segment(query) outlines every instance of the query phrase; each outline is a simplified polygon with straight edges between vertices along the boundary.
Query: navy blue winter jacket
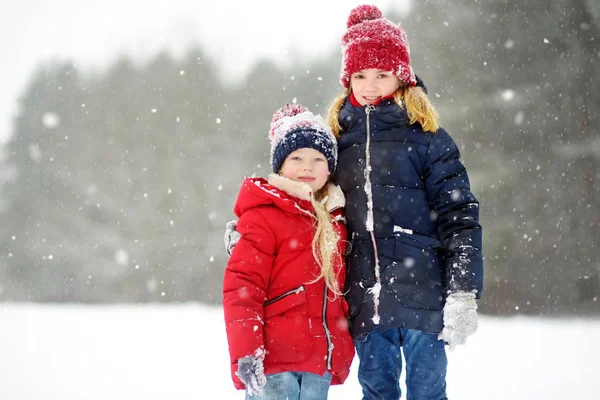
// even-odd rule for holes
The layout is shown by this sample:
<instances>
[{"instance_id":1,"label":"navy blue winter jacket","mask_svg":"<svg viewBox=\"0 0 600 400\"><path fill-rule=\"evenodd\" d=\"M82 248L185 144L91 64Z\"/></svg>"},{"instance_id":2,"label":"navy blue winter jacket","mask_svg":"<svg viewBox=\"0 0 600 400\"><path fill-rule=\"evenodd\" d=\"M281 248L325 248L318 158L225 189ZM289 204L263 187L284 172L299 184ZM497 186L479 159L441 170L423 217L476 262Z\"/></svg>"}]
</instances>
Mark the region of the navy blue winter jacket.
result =
<instances>
[{"instance_id":1,"label":"navy blue winter jacket","mask_svg":"<svg viewBox=\"0 0 600 400\"><path fill-rule=\"evenodd\" d=\"M442 311L447 294L459 291L476 291L476 297L480 297L483 283L482 232L479 222L479 203L471 191L466 169L461 162L458 148L447 132L440 128L436 133L424 132L418 123L410 125L405 111L390 98L371 108L368 117L365 107L354 107L347 99L341 110L339 118L342 130L339 142L339 157L335 183L340 185L346 196L346 220L352 248L348 257L347 298L350 308L350 328L354 340L361 340L379 323L383 329L395 327L417 329L430 333L439 333L443 327ZM381 286L376 285L376 257L371 232L367 229L369 196L372 200L372 227L377 250ZM367 169L367 145L370 147L370 173ZM379 322L375 317L375 304L378 299ZM371 140L367 143L367 124Z\"/></svg>"}]
</instances>

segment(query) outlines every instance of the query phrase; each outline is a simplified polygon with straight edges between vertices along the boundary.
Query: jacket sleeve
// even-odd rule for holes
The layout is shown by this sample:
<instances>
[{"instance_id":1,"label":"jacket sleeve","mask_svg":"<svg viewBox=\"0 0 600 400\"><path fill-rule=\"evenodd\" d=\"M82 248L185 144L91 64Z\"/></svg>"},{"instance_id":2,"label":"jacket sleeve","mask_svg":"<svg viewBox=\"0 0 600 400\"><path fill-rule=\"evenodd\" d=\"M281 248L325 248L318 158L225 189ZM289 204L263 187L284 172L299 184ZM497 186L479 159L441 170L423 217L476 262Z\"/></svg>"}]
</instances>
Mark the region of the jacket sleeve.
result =
<instances>
[{"instance_id":1,"label":"jacket sleeve","mask_svg":"<svg viewBox=\"0 0 600 400\"><path fill-rule=\"evenodd\" d=\"M232 364L236 364L238 359L249 355L258 356L264 352L263 329L263 305L266 299L266 290L270 275L276 249L276 237L264 217L258 209L248 211L242 215L237 224L237 229L242 236L233 250L224 274L223 295L223 305L230 355Z\"/></svg>"},{"instance_id":2,"label":"jacket sleeve","mask_svg":"<svg viewBox=\"0 0 600 400\"><path fill-rule=\"evenodd\" d=\"M470 189L470 184L466 169L460 160L460 151L448 133L443 129L439 129L431 138L425 162L424 179L426 190L437 228L438 235L443 247L445 258L445 286L447 294L460 291L475 292L480 299L483 285L482 230L479 220L479 203Z\"/></svg>"}]
</instances>

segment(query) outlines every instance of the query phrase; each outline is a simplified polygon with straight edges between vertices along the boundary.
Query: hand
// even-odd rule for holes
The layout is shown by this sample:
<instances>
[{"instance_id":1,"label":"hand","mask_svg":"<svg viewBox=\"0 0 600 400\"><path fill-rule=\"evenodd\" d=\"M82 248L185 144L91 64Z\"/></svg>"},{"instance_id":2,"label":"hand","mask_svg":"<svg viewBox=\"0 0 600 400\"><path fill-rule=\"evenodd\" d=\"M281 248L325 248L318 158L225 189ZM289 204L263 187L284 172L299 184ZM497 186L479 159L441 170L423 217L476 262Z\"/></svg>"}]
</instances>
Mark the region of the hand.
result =
<instances>
[{"instance_id":1,"label":"hand","mask_svg":"<svg viewBox=\"0 0 600 400\"><path fill-rule=\"evenodd\" d=\"M266 383L266 378L264 374L263 360L264 359L252 356L246 356L238 360L238 370L236 374L242 382L246 385L247 392L249 396L261 394L263 388Z\"/></svg>"},{"instance_id":2,"label":"hand","mask_svg":"<svg viewBox=\"0 0 600 400\"><path fill-rule=\"evenodd\" d=\"M449 295L443 310L444 317L444 328L437 338L449 344L451 352L458 345L465 344L467 337L471 335L476 331L478 326L477 313L477 306L474 293L466 292L457 292Z\"/></svg>"},{"instance_id":3,"label":"hand","mask_svg":"<svg viewBox=\"0 0 600 400\"><path fill-rule=\"evenodd\" d=\"M238 242L242 235L236 230L237 224L237 220L233 220L226 223L226 230L224 236L224 241L226 252L230 256L235 246Z\"/></svg>"}]
</instances>

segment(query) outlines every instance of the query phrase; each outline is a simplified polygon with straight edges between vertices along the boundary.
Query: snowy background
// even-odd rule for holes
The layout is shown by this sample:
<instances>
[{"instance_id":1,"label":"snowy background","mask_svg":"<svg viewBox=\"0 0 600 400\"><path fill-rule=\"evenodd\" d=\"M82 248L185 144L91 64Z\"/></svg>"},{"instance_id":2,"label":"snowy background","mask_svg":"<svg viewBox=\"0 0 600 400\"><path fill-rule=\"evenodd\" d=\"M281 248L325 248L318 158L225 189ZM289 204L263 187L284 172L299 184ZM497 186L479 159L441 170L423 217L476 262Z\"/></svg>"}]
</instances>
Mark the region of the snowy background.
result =
<instances>
[{"instance_id":1,"label":"snowy background","mask_svg":"<svg viewBox=\"0 0 600 400\"><path fill-rule=\"evenodd\" d=\"M243 392L234 390L229 373L229 359L221 308L195 304L95 307L45 305L41 306L5 304L0 309L0 375L3 381L0 387L0 398L8 400L35 400L50 399L73 400L112 400L207 399L240 400L244 398ZM501 318L481 317L479 330L466 344L449 353L448 398L464 400L600 399L600 388L598 384L600 351L597 341L600 336L600 322L578 319L547 319L520 317ZM357 359L355 359L351 375L344 385L331 387L329 398L333 400L360 400L361 392L356 376Z\"/></svg>"},{"instance_id":2,"label":"snowy background","mask_svg":"<svg viewBox=\"0 0 600 400\"><path fill-rule=\"evenodd\" d=\"M242 176L264 171L266 145L261 144L272 111L285 102L310 99L309 107L322 110L338 90L339 42L349 11L361 1L305 0L302 4L277 1L128 1L22 0L2 3L0 14L0 144L0 215L4 218L0 241L0 400L65 399L243 399L230 382L227 346L218 295L225 258L220 238ZM486 289L479 332L450 356L448 392L451 399L599 399L600 314L600 208L600 133L594 111L600 107L598 76L600 3L582 0L531 1L524 5L484 1L437 1L427 2L376 1L384 13L395 12L396 20L413 11L403 24L409 35L416 72L426 78L431 96L461 148L477 194L482 201L486 263ZM194 65L183 61L192 47L199 45L214 62L211 72L225 83L219 87L203 75L194 82ZM345 386L331 388L331 399L360 399L355 369ZM262 67L245 81L258 59L271 58L281 70ZM227 158L229 168L217 177L210 167ZM90 81L65 78L63 70L93 77ZM180 152L168 159L160 144L171 144ZM165 49L175 60L154 60ZM245 85L232 95L222 87ZM122 56L136 64L116 62Z\"/></svg>"},{"instance_id":3,"label":"snowy background","mask_svg":"<svg viewBox=\"0 0 600 400\"><path fill-rule=\"evenodd\" d=\"M228 79L238 80L259 57L268 56L285 65L288 53L297 51L311 58L320 56L339 42L349 10L365 2L350 0L335 0L329 1L307 0L295 6L276 0L262 0L258 3L237 0L229 1L189 0L156 1L134 0L127 1L107 0L100 2L69 0L24 0L20 1L3 1L0 17L0 57L4 60L0 80L0 141L7 139L11 130L10 121L17 111L16 101L37 64L51 60L72 59L83 68L101 69L112 63L119 54L128 54L141 61L153 56L158 50L168 49L175 55L183 55L193 43L201 43L211 56L219 60L219 73ZM375 3L383 9L393 3L396 10L408 9L408 1L381 0ZM306 21L308 27L318 27L318 29L288 29L291 16L299 21Z\"/></svg>"}]
</instances>

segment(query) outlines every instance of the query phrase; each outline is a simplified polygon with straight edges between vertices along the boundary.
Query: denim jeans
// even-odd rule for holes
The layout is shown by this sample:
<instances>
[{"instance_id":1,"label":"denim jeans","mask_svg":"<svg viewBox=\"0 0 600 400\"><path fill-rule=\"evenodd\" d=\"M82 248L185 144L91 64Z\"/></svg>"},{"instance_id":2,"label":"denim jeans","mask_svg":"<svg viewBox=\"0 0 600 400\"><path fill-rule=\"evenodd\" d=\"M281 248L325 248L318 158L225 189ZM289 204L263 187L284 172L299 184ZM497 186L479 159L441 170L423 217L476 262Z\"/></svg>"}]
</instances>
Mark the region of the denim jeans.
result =
<instances>
[{"instance_id":1,"label":"denim jeans","mask_svg":"<svg viewBox=\"0 0 600 400\"><path fill-rule=\"evenodd\" d=\"M284 372L282 373L272 374L266 375L267 382L263 389L262 394L250 396L246 393L246 400L322 400L328 399L327 398L332 376L327 372L322 376L316 374L301 372Z\"/></svg>"},{"instance_id":2,"label":"denim jeans","mask_svg":"<svg viewBox=\"0 0 600 400\"><path fill-rule=\"evenodd\" d=\"M401 396L399 380L402 367L402 350L406 363L406 374L407 400L446 400L446 382L447 360L444 342L438 339L436 334L428 334L418 330L393 328L383 331L378 326L374 331L368 334L365 341L355 341L359 362L358 378L363 391L363 400L398 400Z\"/></svg>"}]
</instances>

